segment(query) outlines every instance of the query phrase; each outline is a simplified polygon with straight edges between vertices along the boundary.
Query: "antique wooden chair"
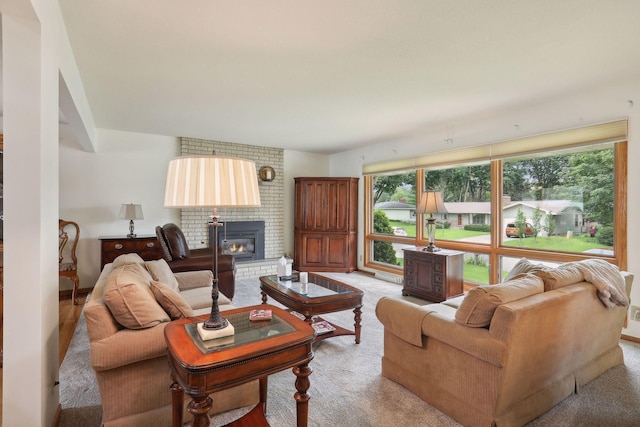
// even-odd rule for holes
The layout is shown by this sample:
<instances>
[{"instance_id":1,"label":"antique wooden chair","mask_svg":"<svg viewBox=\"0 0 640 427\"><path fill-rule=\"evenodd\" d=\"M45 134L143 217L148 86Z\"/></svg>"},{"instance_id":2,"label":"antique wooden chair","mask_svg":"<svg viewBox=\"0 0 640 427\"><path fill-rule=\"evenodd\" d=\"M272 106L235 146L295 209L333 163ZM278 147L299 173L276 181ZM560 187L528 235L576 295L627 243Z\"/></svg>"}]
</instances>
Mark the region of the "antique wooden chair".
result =
<instances>
[{"instance_id":1,"label":"antique wooden chair","mask_svg":"<svg viewBox=\"0 0 640 427\"><path fill-rule=\"evenodd\" d=\"M73 282L72 299L74 305L77 304L77 293L79 286L79 281L77 263L76 250L80 233L78 224L72 221L67 221L60 219L59 222L59 277L63 277L67 278Z\"/></svg>"}]
</instances>

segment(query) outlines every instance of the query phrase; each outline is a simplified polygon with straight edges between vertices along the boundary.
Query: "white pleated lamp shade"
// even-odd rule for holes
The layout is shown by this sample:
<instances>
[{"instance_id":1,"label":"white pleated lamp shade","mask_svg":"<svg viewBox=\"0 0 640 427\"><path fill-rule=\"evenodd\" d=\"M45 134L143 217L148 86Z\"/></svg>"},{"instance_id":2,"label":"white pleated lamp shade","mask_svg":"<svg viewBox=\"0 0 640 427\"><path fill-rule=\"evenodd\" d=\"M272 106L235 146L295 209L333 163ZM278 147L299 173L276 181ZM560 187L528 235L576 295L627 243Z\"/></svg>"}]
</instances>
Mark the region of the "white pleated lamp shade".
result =
<instances>
[{"instance_id":1,"label":"white pleated lamp shade","mask_svg":"<svg viewBox=\"0 0 640 427\"><path fill-rule=\"evenodd\" d=\"M261 204L255 163L251 161L237 158L212 155L213 156L184 156L171 160L168 168L164 206L169 207L255 207Z\"/></svg>"}]
</instances>

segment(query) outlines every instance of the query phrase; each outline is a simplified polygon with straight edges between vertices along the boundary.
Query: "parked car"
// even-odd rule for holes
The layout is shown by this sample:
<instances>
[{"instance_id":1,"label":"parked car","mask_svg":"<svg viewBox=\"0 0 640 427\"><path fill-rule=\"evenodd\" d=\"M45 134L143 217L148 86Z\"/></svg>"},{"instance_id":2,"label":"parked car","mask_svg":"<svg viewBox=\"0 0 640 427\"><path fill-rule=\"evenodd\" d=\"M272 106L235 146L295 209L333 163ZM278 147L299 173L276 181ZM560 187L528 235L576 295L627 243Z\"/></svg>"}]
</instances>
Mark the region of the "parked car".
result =
<instances>
[{"instance_id":1,"label":"parked car","mask_svg":"<svg viewBox=\"0 0 640 427\"><path fill-rule=\"evenodd\" d=\"M518 230L518 229L515 224L516 223L508 223L505 230L506 237L519 237ZM533 228L531 224L530 223L526 223L526 229L524 237L529 237L533 236Z\"/></svg>"},{"instance_id":2,"label":"parked car","mask_svg":"<svg viewBox=\"0 0 640 427\"><path fill-rule=\"evenodd\" d=\"M394 235L399 236L408 236L408 235L405 229L401 227L393 227L393 231Z\"/></svg>"}]
</instances>

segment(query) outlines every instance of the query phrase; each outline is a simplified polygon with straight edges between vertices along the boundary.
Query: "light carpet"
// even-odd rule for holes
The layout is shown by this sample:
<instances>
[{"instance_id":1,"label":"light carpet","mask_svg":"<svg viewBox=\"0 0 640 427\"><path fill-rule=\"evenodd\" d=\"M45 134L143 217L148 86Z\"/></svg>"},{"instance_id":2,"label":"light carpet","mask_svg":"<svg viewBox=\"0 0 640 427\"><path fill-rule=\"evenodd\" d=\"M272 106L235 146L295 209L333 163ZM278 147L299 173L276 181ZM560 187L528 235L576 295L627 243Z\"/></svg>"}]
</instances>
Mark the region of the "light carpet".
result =
<instances>
[{"instance_id":1,"label":"light carpet","mask_svg":"<svg viewBox=\"0 0 640 427\"><path fill-rule=\"evenodd\" d=\"M461 425L418 398L401 386L381 376L381 359L383 351L383 329L374 312L377 301L384 296L403 298L419 304L428 303L419 299L401 296L401 286L376 279L368 275L355 272L350 274L330 273L325 274L361 289L365 292L363 305L361 343L356 346L353 335L328 339L314 345L313 373L310 377L309 426L370 426L381 427L402 425L444 427ZM626 365L611 369L581 389L580 394L568 397L545 414L529 423L528 427L613 426L640 426L640 344L622 341ZM95 377L89 363L89 347L84 316L81 317L60 370L61 427L99 427L101 418L100 397ZM294 375L288 370L269 377L268 420L272 427L295 426ZM259 279L238 279L233 303L236 307L261 303ZM349 310L322 316L337 324L352 328L354 320L353 312ZM212 417L212 425L221 425L236 419L251 408L243 408Z\"/></svg>"}]
</instances>

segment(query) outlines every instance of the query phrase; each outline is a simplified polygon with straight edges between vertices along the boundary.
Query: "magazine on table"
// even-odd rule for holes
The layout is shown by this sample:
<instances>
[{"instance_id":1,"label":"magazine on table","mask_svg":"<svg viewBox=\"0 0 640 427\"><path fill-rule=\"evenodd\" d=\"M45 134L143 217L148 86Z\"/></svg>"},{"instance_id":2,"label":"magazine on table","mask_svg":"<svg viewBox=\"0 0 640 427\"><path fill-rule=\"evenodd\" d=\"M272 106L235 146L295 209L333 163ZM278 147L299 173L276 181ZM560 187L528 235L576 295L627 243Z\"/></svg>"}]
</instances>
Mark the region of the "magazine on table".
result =
<instances>
[{"instance_id":1,"label":"magazine on table","mask_svg":"<svg viewBox=\"0 0 640 427\"><path fill-rule=\"evenodd\" d=\"M254 309L250 311L249 317L250 321L270 320L272 317L272 310L270 309Z\"/></svg>"},{"instance_id":2,"label":"magazine on table","mask_svg":"<svg viewBox=\"0 0 640 427\"><path fill-rule=\"evenodd\" d=\"M328 322L324 320L321 320L316 322L312 324L312 326L318 335L327 333L332 332L336 330L336 328Z\"/></svg>"}]
</instances>

